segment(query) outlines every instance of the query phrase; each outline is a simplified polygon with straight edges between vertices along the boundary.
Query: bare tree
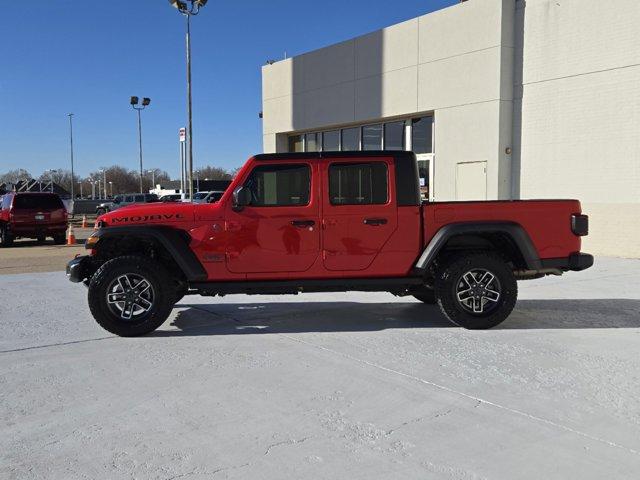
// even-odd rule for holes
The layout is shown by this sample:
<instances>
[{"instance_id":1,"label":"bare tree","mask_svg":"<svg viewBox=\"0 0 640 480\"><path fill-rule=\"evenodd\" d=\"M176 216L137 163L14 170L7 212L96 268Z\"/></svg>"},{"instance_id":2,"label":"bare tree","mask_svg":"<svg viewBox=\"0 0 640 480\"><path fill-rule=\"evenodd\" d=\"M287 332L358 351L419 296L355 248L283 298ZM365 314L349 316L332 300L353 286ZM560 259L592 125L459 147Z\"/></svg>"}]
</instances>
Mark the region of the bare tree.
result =
<instances>
[{"instance_id":1,"label":"bare tree","mask_svg":"<svg viewBox=\"0 0 640 480\"><path fill-rule=\"evenodd\" d=\"M38 180L43 183L47 183L51 181L58 185L68 192L71 192L71 185L72 179L70 170L57 170L53 172L44 172ZM74 175L73 180L77 184L80 179L78 176Z\"/></svg>"},{"instance_id":2,"label":"bare tree","mask_svg":"<svg viewBox=\"0 0 640 480\"><path fill-rule=\"evenodd\" d=\"M236 172L231 172L225 169L220 167L210 166L206 166L206 167L198 169L198 175L201 180L231 180Z\"/></svg>"},{"instance_id":3,"label":"bare tree","mask_svg":"<svg viewBox=\"0 0 640 480\"><path fill-rule=\"evenodd\" d=\"M3 174L0 174L0 184L12 184L17 183L20 181L27 181L33 178L31 174L27 170L19 168L21 169L16 169L10 170Z\"/></svg>"}]
</instances>

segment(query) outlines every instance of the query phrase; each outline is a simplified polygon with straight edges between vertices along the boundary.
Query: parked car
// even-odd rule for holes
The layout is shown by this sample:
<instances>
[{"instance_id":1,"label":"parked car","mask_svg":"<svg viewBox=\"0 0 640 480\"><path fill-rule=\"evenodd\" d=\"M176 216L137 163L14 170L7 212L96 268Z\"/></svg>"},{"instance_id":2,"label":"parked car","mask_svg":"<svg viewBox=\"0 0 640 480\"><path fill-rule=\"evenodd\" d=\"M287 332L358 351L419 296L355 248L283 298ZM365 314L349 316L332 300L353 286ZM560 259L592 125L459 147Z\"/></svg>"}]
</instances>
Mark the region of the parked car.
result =
<instances>
[{"instance_id":1,"label":"parked car","mask_svg":"<svg viewBox=\"0 0 640 480\"><path fill-rule=\"evenodd\" d=\"M7 247L12 245L15 238L33 238L40 242L44 242L47 237L52 237L56 244L65 244L66 231L68 224L68 214L59 196L54 193L26 192L12 192L4 194L0 203L0 246Z\"/></svg>"},{"instance_id":2,"label":"parked car","mask_svg":"<svg viewBox=\"0 0 640 480\"><path fill-rule=\"evenodd\" d=\"M214 203L220 200L225 191L201 191L203 192L198 192L194 194L193 199L193 203Z\"/></svg>"},{"instance_id":3,"label":"parked car","mask_svg":"<svg viewBox=\"0 0 640 480\"><path fill-rule=\"evenodd\" d=\"M159 200L161 202L178 202L182 200L182 195L180 194L168 194L160 197Z\"/></svg>"},{"instance_id":4,"label":"parked car","mask_svg":"<svg viewBox=\"0 0 640 480\"><path fill-rule=\"evenodd\" d=\"M100 204L96 207L96 214L101 215L108 212L116 210L125 206L141 203L150 203L158 201L158 196L155 194L124 194L120 195L116 195L112 201L104 202Z\"/></svg>"},{"instance_id":5,"label":"parked car","mask_svg":"<svg viewBox=\"0 0 640 480\"><path fill-rule=\"evenodd\" d=\"M588 219L577 200L490 201L422 203L416 158L412 152L375 152L298 153L256 155L245 164L219 202L212 204L176 203L138 206L100 216L97 229L85 244L91 255L76 258L66 266L70 281L87 283L89 308L97 322L108 331L121 336L135 336L153 331L167 319L174 304L186 294L221 296L229 294L296 294L304 292L382 291L401 296L411 295L427 304L436 303L451 322L470 329L492 328L508 318L517 301L517 281L587 269L593 264L593 256L581 252L581 237L588 234Z\"/></svg>"}]
</instances>

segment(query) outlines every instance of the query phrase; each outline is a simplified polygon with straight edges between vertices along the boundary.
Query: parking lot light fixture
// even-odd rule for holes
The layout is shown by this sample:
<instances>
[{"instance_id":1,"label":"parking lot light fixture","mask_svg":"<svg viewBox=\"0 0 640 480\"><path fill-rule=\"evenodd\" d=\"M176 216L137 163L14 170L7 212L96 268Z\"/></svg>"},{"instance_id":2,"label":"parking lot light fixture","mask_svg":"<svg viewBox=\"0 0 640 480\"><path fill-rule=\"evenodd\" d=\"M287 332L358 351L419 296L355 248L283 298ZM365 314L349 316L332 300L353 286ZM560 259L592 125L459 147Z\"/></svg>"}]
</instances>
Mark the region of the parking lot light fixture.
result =
<instances>
[{"instance_id":1,"label":"parking lot light fixture","mask_svg":"<svg viewBox=\"0 0 640 480\"><path fill-rule=\"evenodd\" d=\"M189 199L193 202L193 145L192 138L193 134L192 123L192 94L191 71L191 50L190 27L190 17L197 15L206 4L208 0L169 0L170 4L186 17L186 53L187 75L187 105L188 127L187 133L188 155L188 175Z\"/></svg>"},{"instance_id":2,"label":"parking lot light fixture","mask_svg":"<svg viewBox=\"0 0 640 480\"><path fill-rule=\"evenodd\" d=\"M151 104L151 99L147 97L143 98L141 105L139 103L139 97L135 96L130 96L130 103L133 109L137 111L138 117L139 148L139 185L140 193L143 193L143 157L142 144L141 121L141 111ZM106 186L105 189L106 192Z\"/></svg>"}]
</instances>

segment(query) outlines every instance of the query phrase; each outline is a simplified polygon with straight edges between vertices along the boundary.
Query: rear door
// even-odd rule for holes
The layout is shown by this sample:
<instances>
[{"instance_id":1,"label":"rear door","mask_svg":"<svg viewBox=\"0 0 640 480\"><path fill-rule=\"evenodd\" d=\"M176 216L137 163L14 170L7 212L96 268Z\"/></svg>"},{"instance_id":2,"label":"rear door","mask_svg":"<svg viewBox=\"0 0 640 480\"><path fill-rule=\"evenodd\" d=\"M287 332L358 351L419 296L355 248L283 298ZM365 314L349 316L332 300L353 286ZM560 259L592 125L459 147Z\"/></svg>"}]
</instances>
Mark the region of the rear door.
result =
<instances>
[{"instance_id":1,"label":"rear door","mask_svg":"<svg viewBox=\"0 0 640 480\"><path fill-rule=\"evenodd\" d=\"M252 203L238 211L234 210L232 202L228 202L225 214L227 235L226 254L228 270L235 273L258 274L284 272L302 272L308 270L316 260L320 252L319 206L317 180L317 162L313 160L290 161L273 161L257 163L243 182L243 186L250 189L252 196Z\"/></svg>"},{"instance_id":2,"label":"rear door","mask_svg":"<svg viewBox=\"0 0 640 480\"><path fill-rule=\"evenodd\" d=\"M343 271L362 271L368 269L378 254L397 228L397 207L391 186L395 185L393 160L378 157L369 159L363 158L351 160L332 159L322 165L323 204L323 262L326 270Z\"/></svg>"}]
</instances>

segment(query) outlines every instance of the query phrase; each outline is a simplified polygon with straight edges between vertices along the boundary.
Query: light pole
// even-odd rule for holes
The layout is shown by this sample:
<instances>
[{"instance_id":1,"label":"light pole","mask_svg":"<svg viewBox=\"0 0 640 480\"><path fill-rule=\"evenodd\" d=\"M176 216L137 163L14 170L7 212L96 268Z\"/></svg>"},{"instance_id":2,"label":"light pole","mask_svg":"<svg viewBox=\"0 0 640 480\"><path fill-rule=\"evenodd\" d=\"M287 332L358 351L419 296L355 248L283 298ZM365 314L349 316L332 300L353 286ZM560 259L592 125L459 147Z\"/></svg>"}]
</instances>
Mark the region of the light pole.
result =
<instances>
[{"instance_id":1,"label":"light pole","mask_svg":"<svg viewBox=\"0 0 640 480\"><path fill-rule=\"evenodd\" d=\"M145 109L145 107L149 105L152 99L145 97L143 98L141 106L138 106L139 102L139 98L136 96L130 96L130 103L133 109L137 111L138 115L138 122L139 144L139 151L140 173L140 193L143 193L143 161L142 144L141 121L141 111Z\"/></svg>"},{"instance_id":2,"label":"light pole","mask_svg":"<svg viewBox=\"0 0 640 480\"><path fill-rule=\"evenodd\" d=\"M102 188L101 190L100 183L100 179L98 179L98 186L99 184L98 191L100 196L104 195L105 200L107 196L107 193L106 171L105 169L100 169L98 173L102 173L103 177L102 182Z\"/></svg>"},{"instance_id":3,"label":"light pole","mask_svg":"<svg viewBox=\"0 0 640 480\"><path fill-rule=\"evenodd\" d=\"M71 171L71 197L72 201L75 200L74 187L74 168L73 145L73 129L72 122L73 112L68 114L69 119L70 133L70 149Z\"/></svg>"},{"instance_id":4,"label":"light pole","mask_svg":"<svg viewBox=\"0 0 640 480\"><path fill-rule=\"evenodd\" d=\"M111 181L107 182L109 183L110 189L110 197L113 198L113 182Z\"/></svg>"},{"instance_id":5,"label":"light pole","mask_svg":"<svg viewBox=\"0 0 640 480\"><path fill-rule=\"evenodd\" d=\"M192 138L192 95L191 72L191 50L190 27L190 17L197 15L206 4L208 0L169 0L169 4L178 9L180 13L184 15L186 19L186 53L187 75L187 104L188 126L188 172L189 194L189 199L193 201L193 153L192 149L193 145Z\"/></svg>"},{"instance_id":6,"label":"light pole","mask_svg":"<svg viewBox=\"0 0 640 480\"><path fill-rule=\"evenodd\" d=\"M150 169L152 170L147 170L147 173L151 173L152 175L152 189L154 189L156 188L155 181L155 169Z\"/></svg>"}]
</instances>

